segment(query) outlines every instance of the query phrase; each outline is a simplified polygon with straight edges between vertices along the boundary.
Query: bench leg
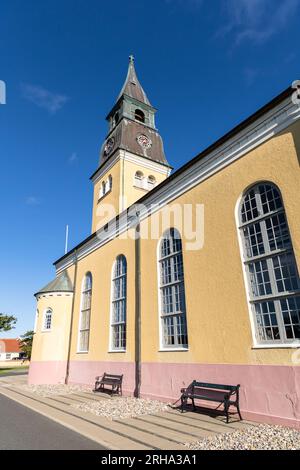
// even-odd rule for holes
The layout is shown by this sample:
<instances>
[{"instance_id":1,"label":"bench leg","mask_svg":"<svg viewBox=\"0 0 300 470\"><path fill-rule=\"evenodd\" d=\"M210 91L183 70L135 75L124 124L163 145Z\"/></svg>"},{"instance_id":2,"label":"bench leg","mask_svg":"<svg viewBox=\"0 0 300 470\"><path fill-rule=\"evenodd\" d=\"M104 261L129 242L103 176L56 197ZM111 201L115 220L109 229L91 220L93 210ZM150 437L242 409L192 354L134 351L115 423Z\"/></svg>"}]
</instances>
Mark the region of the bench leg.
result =
<instances>
[{"instance_id":1,"label":"bench leg","mask_svg":"<svg viewBox=\"0 0 300 470\"><path fill-rule=\"evenodd\" d=\"M224 403L224 409L226 416L226 422L228 425L229 421L229 404L227 400Z\"/></svg>"},{"instance_id":2,"label":"bench leg","mask_svg":"<svg viewBox=\"0 0 300 470\"><path fill-rule=\"evenodd\" d=\"M184 407L185 406L187 402L187 398L182 396L181 397L181 413L183 413Z\"/></svg>"},{"instance_id":3,"label":"bench leg","mask_svg":"<svg viewBox=\"0 0 300 470\"><path fill-rule=\"evenodd\" d=\"M243 419L241 415L239 404L238 402L237 404L237 411L240 419L242 422Z\"/></svg>"},{"instance_id":4,"label":"bench leg","mask_svg":"<svg viewBox=\"0 0 300 470\"><path fill-rule=\"evenodd\" d=\"M196 411L196 406L195 405L194 398L192 398L193 410L194 411Z\"/></svg>"}]
</instances>

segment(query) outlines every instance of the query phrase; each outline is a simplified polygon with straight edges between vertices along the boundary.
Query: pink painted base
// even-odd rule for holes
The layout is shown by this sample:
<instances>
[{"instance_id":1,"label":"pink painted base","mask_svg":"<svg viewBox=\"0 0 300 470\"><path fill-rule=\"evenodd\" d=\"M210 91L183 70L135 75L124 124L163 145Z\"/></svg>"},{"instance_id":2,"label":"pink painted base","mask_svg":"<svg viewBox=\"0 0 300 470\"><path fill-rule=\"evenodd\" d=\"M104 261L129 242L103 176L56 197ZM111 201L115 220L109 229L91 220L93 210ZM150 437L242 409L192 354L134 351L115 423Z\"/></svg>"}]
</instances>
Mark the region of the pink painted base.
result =
<instances>
[{"instance_id":1,"label":"pink painted base","mask_svg":"<svg viewBox=\"0 0 300 470\"><path fill-rule=\"evenodd\" d=\"M145 397L175 402L180 396L180 389L187 386L194 379L206 382L230 384L240 384L240 402L243 418L263 422L280 424L300 428L300 367L260 365L199 364L151 363L142 363L142 372L141 395ZM71 361L70 367L69 383L79 383L93 386L95 377L106 372L118 374L124 374L123 389L125 394L132 395L135 387L135 363L118 362L78 361ZM30 367L29 383L63 383L66 369L66 362L33 362Z\"/></svg>"},{"instance_id":2,"label":"pink painted base","mask_svg":"<svg viewBox=\"0 0 300 470\"><path fill-rule=\"evenodd\" d=\"M53 384L64 383L66 374L67 361L37 361L35 362L31 362L29 370L28 381L29 384Z\"/></svg>"},{"instance_id":3,"label":"pink painted base","mask_svg":"<svg viewBox=\"0 0 300 470\"><path fill-rule=\"evenodd\" d=\"M134 363L124 362L103 362L93 361L89 362L85 361L72 361L70 364L69 384L87 384L91 386L94 386L96 376L101 376L105 372L119 375L123 374L123 381L122 386L124 394L133 395L135 383L134 384L135 370Z\"/></svg>"}]
</instances>

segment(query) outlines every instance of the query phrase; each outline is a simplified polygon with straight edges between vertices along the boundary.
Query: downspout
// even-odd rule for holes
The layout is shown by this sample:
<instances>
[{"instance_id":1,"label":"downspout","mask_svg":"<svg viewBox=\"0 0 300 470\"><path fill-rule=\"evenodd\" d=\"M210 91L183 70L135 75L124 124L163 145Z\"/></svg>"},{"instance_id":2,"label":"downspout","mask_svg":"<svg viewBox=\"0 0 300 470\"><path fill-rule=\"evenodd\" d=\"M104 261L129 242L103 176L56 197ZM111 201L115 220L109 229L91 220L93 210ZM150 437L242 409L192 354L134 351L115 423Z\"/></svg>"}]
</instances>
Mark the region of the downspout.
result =
<instances>
[{"instance_id":1,"label":"downspout","mask_svg":"<svg viewBox=\"0 0 300 470\"><path fill-rule=\"evenodd\" d=\"M135 228L135 386L134 395L136 398L140 398L141 378L141 250L140 229L140 225L139 221Z\"/></svg>"},{"instance_id":2,"label":"downspout","mask_svg":"<svg viewBox=\"0 0 300 470\"><path fill-rule=\"evenodd\" d=\"M70 368L70 364L71 346L72 339L73 323L74 314L75 298L75 293L77 278L77 268L78 264L77 257L77 252L76 248L74 253L75 265L74 275L73 286L73 295L71 313L70 323L69 334L68 351L67 358L66 373L65 380L65 384L68 384Z\"/></svg>"}]
</instances>

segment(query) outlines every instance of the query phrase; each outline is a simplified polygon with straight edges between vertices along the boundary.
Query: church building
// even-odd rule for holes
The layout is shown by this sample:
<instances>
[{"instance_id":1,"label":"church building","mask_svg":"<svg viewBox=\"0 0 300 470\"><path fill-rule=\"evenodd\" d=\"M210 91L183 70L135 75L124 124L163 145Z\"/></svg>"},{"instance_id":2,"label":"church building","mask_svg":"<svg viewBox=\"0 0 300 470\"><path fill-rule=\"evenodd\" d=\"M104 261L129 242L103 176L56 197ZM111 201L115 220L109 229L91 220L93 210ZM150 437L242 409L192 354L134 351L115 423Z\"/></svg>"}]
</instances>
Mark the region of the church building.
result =
<instances>
[{"instance_id":1,"label":"church building","mask_svg":"<svg viewBox=\"0 0 300 470\"><path fill-rule=\"evenodd\" d=\"M179 399L181 388L189 385L194 379L204 382L235 385L240 384L240 404L243 417L252 420L300 427L300 106L293 87L289 88L175 172L166 158L162 140L155 123L156 110L151 104L136 75L134 60L131 56L124 86L107 118L108 132L101 149L98 167L91 177L94 190L91 235L55 262L56 278L36 293L37 309L29 383L61 383L93 385L95 377L104 373L123 374L123 392L128 395L171 401Z\"/></svg>"}]
</instances>

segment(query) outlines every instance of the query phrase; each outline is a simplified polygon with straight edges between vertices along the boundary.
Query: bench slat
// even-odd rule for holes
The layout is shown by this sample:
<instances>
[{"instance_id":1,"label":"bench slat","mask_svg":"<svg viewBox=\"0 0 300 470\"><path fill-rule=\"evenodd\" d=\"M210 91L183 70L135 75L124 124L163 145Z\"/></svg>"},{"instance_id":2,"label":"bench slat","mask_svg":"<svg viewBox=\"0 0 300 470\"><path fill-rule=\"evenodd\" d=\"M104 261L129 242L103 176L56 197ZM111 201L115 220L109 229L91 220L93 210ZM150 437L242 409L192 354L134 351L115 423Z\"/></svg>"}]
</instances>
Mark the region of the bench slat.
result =
<instances>
[{"instance_id":1,"label":"bench slat","mask_svg":"<svg viewBox=\"0 0 300 470\"><path fill-rule=\"evenodd\" d=\"M193 381L193 383L192 383L194 387L206 388L223 390L227 390L232 391L236 390L239 386L240 385L235 386L233 385L229 385L217 384L201 382Z\"/></svg>"}]
</instances>

